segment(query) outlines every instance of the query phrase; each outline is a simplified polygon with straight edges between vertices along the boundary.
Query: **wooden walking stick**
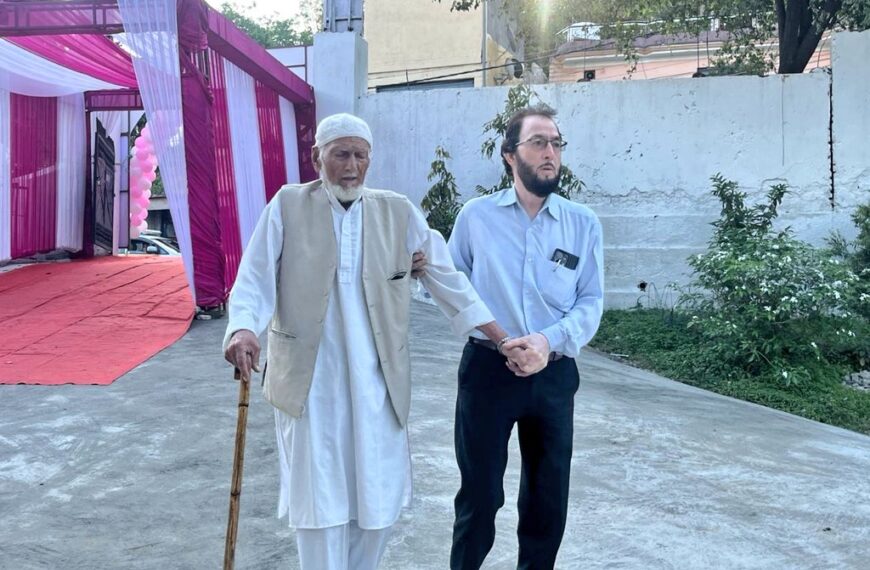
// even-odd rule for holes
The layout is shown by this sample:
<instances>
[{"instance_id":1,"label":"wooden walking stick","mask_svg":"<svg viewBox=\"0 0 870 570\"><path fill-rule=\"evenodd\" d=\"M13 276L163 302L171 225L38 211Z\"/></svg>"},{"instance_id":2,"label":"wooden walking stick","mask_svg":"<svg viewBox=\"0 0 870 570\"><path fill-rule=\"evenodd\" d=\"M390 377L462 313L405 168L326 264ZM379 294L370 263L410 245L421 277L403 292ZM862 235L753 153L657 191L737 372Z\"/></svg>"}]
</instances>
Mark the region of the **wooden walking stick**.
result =
<instances>
[{"instance_id":1,"label":"wooden walking stick","mask_svg":"<svg viewBox=\"0 0 870 570\"><path fill-rule=\"evenodd\" d=\"M233 570L234 562L239 513L245 442L247 418L249 403L249 395L250 379L246 380L241 377L240 369L236 368L233 377L240 382L238 409L238 415L232 476L224 561L224 570Z\"/></svg>"}]
</instances>

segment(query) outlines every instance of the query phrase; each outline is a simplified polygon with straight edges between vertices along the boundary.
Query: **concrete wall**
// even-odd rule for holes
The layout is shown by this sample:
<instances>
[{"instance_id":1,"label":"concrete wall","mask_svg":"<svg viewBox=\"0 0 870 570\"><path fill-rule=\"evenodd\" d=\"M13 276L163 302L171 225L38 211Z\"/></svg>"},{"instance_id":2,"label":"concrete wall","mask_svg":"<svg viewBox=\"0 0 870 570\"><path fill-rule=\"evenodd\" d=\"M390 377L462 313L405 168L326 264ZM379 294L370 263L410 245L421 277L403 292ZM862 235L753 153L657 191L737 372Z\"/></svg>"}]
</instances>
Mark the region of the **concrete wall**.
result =
<instances>
[{"instance_id":1,"label":"concrete wall","mask_svg":"<svg viewBox=\"0 0 870 570\"><path fill-rule=\"evenodd\" d=\"M703 250L719 206L710 193L709 177L718 172L737 181L756 200L774 183L785 182L792 188L782 207L782 223L792 225L800 237L818 245L833 228L855 235L848 217L856 204L867 201L870 167L867 133L870 128L867 62L870 58L870 32L840 35L834 44L834 72L785 76L684 79L547 85L535 87L542 100L560 110L559 123L569 146L562 159L588 184L580 199L599 214L605 230L607 301L609 306L632 306L639 297L638 282L645 281L662 289L668 282L688 280L686 256ZM475 196L474 186L495 184L502 170L498 161L481 158L482 125L503 108L507 87L371 94L359 100L358 111L372 126L376 145L368 184L404 192L417 204L430 186L426 179L436 144L444 146L454 156L449 166L456 177L464 199ZM833 105L835 179L831 172L831 110Z\"/></svg>"},{"instance_id":2,"label":"concrete wall","mask_svg":"<svg viewBox=\"0 0 870 570\"><path fill-rule=\"evenodd\" d=\"M833 73L832 97L834 169L834 198L840 212L844 214L859 204L870 201L870 30L859 33L838 33L834 38L832 69Z\"/></svg>"},{"instance_id":3,"label":"concrete wall","mask_svg":"<svg viewBox=\"0 0 870 570\"><path fill-rule=\"evenodd\" d=\"M451 12L449 0L438 3L427 0L423 1L393 0L365 0L365 37L369 45L369 87L387 85L480 68L482 24L480 9L467 12ZM474 77L477 84L480 73L451 78Z\"/></svg>"},{"instance_id":4,"label":"concrete wall","mask_svg":"<svg viewBox=\"0 0 870 570\"><path fill-rule=\"evenodd\" d=\"M466 12L450 11L450 0L444 0L440 3L429 0L365 0L365 37L369 45L369 87L373 88L457 73L443 81L473 78L476 86L481 86L481 40L483 32L483 17L480 7ZM487 66L501 65L510 57L522 58L522 45L515 32L517 12L516 6L504 7L504 0L490 0L488 11ZM504 70L496 69L487 74L487 85L492 85Z\"/></svg>"}]
</instances>

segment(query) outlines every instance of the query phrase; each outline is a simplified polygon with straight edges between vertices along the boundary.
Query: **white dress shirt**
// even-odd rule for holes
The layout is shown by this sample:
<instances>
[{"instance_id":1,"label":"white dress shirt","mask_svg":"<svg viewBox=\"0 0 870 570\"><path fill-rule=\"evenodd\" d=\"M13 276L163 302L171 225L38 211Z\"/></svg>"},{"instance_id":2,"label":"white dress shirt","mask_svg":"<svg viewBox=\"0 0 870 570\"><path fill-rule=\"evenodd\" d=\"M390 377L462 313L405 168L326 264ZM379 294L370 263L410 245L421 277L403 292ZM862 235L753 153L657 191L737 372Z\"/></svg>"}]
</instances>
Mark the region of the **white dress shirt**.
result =
<instances>
[{"instance_id":1,"label":"white dress shirt","mask_svg":"<svg viewBox=\"0 0 870 570\"><path fill-rule=\"evenodd\" d=\"M550 350L575 358L597 331L603 310L603 253L601 225L596 215L587 207L554 194L549 195L535 218L531 220L517 200L515 188L511 187L488 196L475 198L467 202L458 216L450 238L449 249L457 268L467 274L481 297L508 334L515 337L540 332L549 340ZM556 248L577 257L577 266L573 269L552 260Z\"/></svg>"}]
</instances>

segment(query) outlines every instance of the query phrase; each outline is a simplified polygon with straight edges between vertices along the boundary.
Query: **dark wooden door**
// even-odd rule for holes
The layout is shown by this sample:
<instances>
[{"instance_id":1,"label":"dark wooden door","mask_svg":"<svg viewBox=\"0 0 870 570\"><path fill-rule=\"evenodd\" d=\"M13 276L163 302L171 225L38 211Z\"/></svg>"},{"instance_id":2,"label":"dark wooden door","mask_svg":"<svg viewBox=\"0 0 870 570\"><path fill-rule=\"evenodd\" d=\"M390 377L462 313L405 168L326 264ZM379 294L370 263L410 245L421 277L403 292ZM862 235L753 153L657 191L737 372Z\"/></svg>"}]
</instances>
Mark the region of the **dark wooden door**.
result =
<instances>
[{"instance_id":1,"label":"dark wooden door","mask_svg":"<svg viewBox=\"0 0 870 570\"><path fill-rule=\"evenodd\" d=\"M111 252L113 245L113 237L115 156L114 144L111 138L107 136L105 129L97 119L96 127L93 182L94 226L94 243Z\"/></svg>"}]
</instances>

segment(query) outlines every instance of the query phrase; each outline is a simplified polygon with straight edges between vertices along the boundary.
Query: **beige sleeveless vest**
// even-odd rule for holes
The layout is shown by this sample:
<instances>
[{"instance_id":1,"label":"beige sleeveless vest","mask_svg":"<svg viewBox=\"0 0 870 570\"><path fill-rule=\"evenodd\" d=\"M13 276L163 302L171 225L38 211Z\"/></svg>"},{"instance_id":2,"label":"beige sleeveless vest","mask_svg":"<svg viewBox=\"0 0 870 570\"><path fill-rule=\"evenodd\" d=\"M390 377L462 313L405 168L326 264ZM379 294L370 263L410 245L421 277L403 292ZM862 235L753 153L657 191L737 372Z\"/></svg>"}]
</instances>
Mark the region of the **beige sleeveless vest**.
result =
<instances>
[{"instance_id":1,"label":"beige sleeveless vest","mask_svg":"<svg viewBox=\"0 0 870 570\"><path fill-rule=\"evenodd\" d=\"M329 298L335 279L338 261L331 208L326 191L316 181L303 185L285 185L273 199L280 201L284 231L283 247L279 263L276 310L268 334L267 369L264 382L264 397L274 406L297 418L303 414L311 384ZM362 254L363 290L379 359L392 405L400 424L405 426L410 406L410 362L408 344L411 257L407 250L407 228L412 206L406 197L389 191L365 189L362 195Z\"/></svg>"}]
</instances>

